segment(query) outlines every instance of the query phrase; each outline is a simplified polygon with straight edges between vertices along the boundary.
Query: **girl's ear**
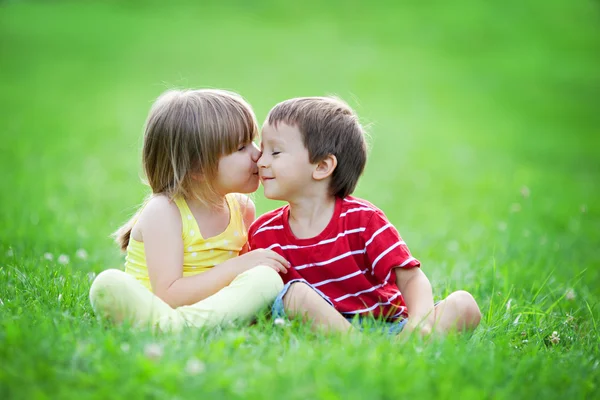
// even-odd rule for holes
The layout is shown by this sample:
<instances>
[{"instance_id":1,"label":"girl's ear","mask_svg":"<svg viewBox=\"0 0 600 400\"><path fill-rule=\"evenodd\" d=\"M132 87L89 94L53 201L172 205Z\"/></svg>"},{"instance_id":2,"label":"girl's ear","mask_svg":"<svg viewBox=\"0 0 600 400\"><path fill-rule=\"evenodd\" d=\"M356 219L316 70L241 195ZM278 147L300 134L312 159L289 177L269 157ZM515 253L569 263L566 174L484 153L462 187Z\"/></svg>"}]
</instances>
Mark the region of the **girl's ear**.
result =
<instances>
[{"instance_id":1,"label":"girl's ear","mask_svg":"<svg viewBox=\"0 0 600 400\"><path fill-rule=\"evenodd\" d=\"M203 180L203 175L199 172L193 172L195 173L191 173L190 175L192 179L193 180L198 183L202 183L204 179Z\"/></svg>"},{"instance_id":2,"label":"girl's ear","mask_svg":"<svg viewBox=\"0 0 600 400\"><path fill-rule=\"evenodd\" d=\"M337 159L334 155L330 154L321 161L317 163L315 168L313 172L313 179L320 181L329 177L334 171L337 166Z\"/></svg>"}]
</instances>

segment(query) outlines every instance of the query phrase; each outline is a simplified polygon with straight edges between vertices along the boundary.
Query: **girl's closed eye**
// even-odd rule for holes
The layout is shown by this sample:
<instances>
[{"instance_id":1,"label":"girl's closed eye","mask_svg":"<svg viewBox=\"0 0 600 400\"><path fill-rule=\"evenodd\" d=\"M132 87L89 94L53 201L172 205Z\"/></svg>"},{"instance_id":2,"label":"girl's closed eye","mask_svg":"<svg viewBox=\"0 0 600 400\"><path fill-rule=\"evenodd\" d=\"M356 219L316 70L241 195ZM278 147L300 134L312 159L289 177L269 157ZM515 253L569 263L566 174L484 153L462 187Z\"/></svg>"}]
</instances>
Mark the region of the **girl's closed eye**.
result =
<instances>
[{"instance_id":1,"label":"girl's closed eye","mask_svg":"<svg viewBox=\"0 0 600 400\"><path fill-rule=\"evenodd\" d=\"M249 146L251 146L252 142L248 143L244 143L239 145L238 150L238 151L242 151L246 149Z\"/></svg>"},{"instance_id":2,"label":"girl's closed eye","mask_svg":"<svg viewBox=\"0 0 600 400\"><path fill-rule=\"evenodd\" d=\"M280 154L280 151L272 151L271 154L272 156L276 156L276 155Z\"/></svg>"}]
</instances>

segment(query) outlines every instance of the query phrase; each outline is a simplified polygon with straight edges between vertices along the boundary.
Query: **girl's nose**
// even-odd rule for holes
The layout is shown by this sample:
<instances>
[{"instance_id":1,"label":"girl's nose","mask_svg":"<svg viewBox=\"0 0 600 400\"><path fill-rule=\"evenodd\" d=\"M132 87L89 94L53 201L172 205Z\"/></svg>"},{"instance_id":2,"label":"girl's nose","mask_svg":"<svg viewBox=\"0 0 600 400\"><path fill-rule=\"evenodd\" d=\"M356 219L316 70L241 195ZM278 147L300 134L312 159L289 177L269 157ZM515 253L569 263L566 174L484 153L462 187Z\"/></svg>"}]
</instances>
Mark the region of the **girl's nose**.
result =
<instances>
[{"instance_id":1,"label":"girl's nose","mask_svg":"<svg viewBox=\"0 0 600 400\"><path fill-rule=\"evenodd\" d=\"M261 153L258 147L255 143L252 143L252 150L251 148L252 153L251 156L253 161L256 162L258 161L261 155Z\"/></svg>"}]
</instances>

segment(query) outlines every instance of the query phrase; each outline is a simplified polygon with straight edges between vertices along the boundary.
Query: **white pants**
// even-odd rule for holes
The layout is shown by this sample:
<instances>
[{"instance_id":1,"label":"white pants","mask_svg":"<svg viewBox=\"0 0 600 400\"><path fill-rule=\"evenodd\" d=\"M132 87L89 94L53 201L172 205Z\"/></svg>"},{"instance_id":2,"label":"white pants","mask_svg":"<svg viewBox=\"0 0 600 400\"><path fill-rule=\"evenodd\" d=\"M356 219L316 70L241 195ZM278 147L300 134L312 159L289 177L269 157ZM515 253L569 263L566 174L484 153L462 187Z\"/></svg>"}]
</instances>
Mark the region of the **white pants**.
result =
<instances>
[{"instance_id":1,"label":"white pants","mask_svg":"<svg viewBox=\"0 0 600 400\"><path fill-rule=\"evenodd\" d=\"M96 315L117 323L121 323L126 320L134 327L156 329L163 331L179 331L186 326L195 327L212 327L231 321L251 321L261 309L272 303L283 287L282 279L275 270L265 266L257 266L237 276L230 284L211 296L195 304L174 309L162 300L130 275L120 270L113 269L105 270L96 277L90 289L90 301Z\"/></svg>"}]
</instances>

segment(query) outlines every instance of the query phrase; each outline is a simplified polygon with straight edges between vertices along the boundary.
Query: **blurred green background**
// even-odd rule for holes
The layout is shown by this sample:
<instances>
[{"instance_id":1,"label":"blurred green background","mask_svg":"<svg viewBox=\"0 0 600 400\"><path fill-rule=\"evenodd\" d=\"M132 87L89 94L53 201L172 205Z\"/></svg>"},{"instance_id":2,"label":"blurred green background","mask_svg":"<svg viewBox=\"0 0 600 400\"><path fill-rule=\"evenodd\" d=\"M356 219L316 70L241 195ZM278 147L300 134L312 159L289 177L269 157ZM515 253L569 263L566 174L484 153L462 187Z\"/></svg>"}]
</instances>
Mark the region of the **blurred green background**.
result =
<instances>
[{"instance_id":1,"label":"blurred green background","mask_svg":"<svg viewBox=\"0 0 600 400\"><path fill-rule=\"evenodd\" d=\"M408 2L303 2L295 4L270 1L187 2L117 1L85 2L5 1L0 4L0 69L2 132L0 155L4 188L1 192L0 239L4 247L63 252L75 247L94 248L111 267L120 262L107 237L137 206L147 190L139 183L142 126L151 102L168 87L216 87L238 91L252 103L260 122L274 103L295 96L335 94L347 100L369 126L372 150L367 170L355 195L366 197L385 210L418 256L431 258L432 267L466 262L474 278L480 266L510 247L515 251L530 243L548 258L548 268L579 270L583 264L598 265L598 207L600 160L598 97L600 93L600 35L598 2L537 1L491 3L463 0L456 2L432 1L419 5ZM260 189L256 196L260 213L277 206L262 199ZM477 247L477 258L458 260L462 249ZM521 263L533 262L537 252L527 251ZM523 199L519 191L525 185L532 196ZM520 204L521 213L510 212L514 202ZM448 242L454 251L448 259Z\"/></svg>"},{"instance_id":2,"label":"blurred green background","mask_svg":"<svg viewBox=\"0 0 600 400\"><path fill-rule=\"evenodd\" d=\"M214 87L238 91L252 104L261 123L272 105L289 97L336 94L353 106L369 129L371 150L367 169L355 195L365 197L384 210L422 263L438 297L461 287L473 292L484 312L484 336L493 331L495 301L513 296L524 306L535 302L547 312L580 310L587 335L594 335L600 297L600 4L596 1L433 1L424 2L278 1L169 2L159 1L0 1L0 166L3 187L0 193L0 266L22 269L31 283L0 282L0 298L13 303L1 313L10 319L38 304L34 320L55 311L55 300L44 299L44 276L59 268L80 278L69 310L77 316L90 312L86 296L89 284L84 274L122 265L122 257L108 235L131 215L148 191L140 182L140 152L143 123L152 101L170 87ZM546 308L572 287L579 303ZM259 214L280 205L263 199L261 188L255 196ZM42 257L46 253L71 256L65 267ZM89 256L85 261L74 256L77 249L85 249Z\"/></svg>"}]
</instances>

